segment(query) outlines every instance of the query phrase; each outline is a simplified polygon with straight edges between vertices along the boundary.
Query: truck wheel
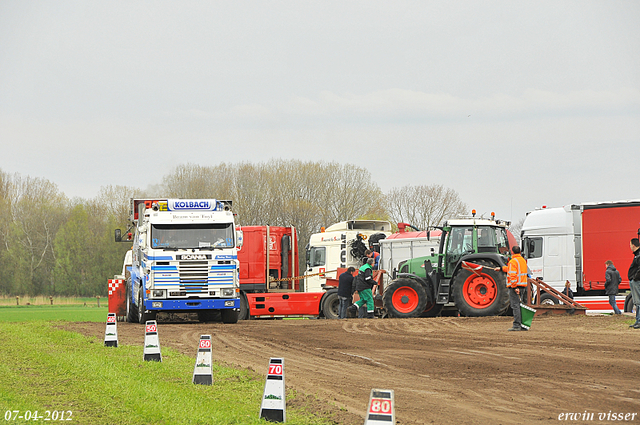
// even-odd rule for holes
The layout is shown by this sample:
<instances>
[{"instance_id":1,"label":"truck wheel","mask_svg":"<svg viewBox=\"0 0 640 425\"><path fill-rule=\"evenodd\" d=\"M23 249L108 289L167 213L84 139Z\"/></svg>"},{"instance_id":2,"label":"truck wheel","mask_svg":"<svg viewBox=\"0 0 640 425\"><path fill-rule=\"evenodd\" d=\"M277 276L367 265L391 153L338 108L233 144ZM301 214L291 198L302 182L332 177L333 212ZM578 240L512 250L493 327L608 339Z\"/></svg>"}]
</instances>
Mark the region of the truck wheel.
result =
<instances>
[{"instance_id":1,"label":"truck wheel","mask_svg":"<svg viewBox=\"0 0 640 425\"><path fill-rule=\"evenodd\" d=\"M132 302L131 288L131 284L130 280L127 282L126 293L127 300L126 305L126 321L132 323L136 323L138 320L137 316L138 312L136 306Z\"/></svg>"},{"instance_id":2,"label":"truck wheel","mask_svg":"<svg viewBox=\"0 0 640 425\"><path fill-rule=\"evenodd\" d=\"M392 282L386 289L383 295L383 304L390 317L401 318L411 318L420 316L424 311L427 304L427 294L425 289L417 280L404 278Z\"/></svg>"},{"instance_id":3,"label":"truck wheel","mask_svg":"<svg viewBox=\"0 0 640 425\"><path fill-rule=\"evenodd\" d=\"M239 315L237 310L233 309L223 309L225 310L221 310L221 312L222 322L226 324L233 324L238 322Z\"/></svg>"},{"instance_id":4,"label":"truck wheel","mask_svg":"<svg viewBox=\"0 0 640 425\"><path fill-rule=\"evenodd\" d=\"M156 319L156 313L155 311L148 313L145 312L142 296L143 292L140 288L138 298L138 305L137 309L138 315L138 322L141 324L145 324L147 321Z\"/></svg>"},{"instance_id":5,"label":"truck wheel","mask_svg":"<svg viewBox=\"0 0 640 425\"><path fill-rule=\"evenodd\" d=\"M322 313L326 319L339 319L339 305L340 301L337 292L330 292L325 295L322 306Z\"/></svg>"},{"instance_id":6,"label":"truck wheel","mask_svg":"<svg viewBox=\"0 0 640 425\"><path fill-rule=\"evenodd\" d=\"M546 305L550 305L550 306L558 304L559 302L557 299L548 293L543 293L540 297L540 305L544 306Z\"/></svg>"},{"instance_id":7,"label":"truck wheel","mask_svg":"<svg viewBox=\"0 0 640 425\"><path fill-rule=\"evenodd\" d=\"M628 294L625 300L624 308L624 312L632 313L634 308L633 299L631 294Z\"/></svg>"},{"instance_id":8,"label":"truck wheel","mask_svg":"<svg viewBox=\"0 0 640 425\"><path fill-rule=\"evenodd\" d=\"M458 270L452 279L453 283L453 295L456 306L460 313L469 317L495 316L503 314L509 307L508 291L506 285L506 279L503 274L492 269L493 265L486 262L477 260L473 262L483 265L488 266L483 268L478 275L468 270L461 268Z\"/></svg>"},{"instance_id":9,"label":"truck wheel","mask_svg":"<svg viewBox=\"0 0 640 425\"><path fill-rule=\"evenodd\" d=\"M199 310L197 313L199 322L206 322L219 321L220 319L218 312L215 310Z\"/></svg>"},{"instance_id":10,"label":"truck wheel","mask_svg":"<svg viewBox=\"0 0 640 425\"><path fill-rule=\"evenodd\" d=\"M249 320L250 318L248 300L244 292L241 292L240 299L240 307L238 317L239 320Z\"/></svg>"}]
</instances>

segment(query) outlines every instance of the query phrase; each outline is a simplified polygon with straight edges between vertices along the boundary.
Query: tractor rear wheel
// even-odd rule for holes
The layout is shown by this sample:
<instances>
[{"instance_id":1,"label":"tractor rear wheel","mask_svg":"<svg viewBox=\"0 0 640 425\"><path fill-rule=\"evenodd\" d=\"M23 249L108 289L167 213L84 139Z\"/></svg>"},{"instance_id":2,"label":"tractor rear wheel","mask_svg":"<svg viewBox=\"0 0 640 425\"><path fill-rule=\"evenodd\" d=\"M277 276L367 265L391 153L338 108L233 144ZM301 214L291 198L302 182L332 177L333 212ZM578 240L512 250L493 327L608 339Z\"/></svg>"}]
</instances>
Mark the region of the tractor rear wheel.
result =
<instances>
[{"instance_id":1,"label":"tractor rear wheel","mask_svg":"<svg viewBox=\"0 0 640 425\"><path fill-rule=\"evenodd\" d=\"M494 265L486 261L476 259L475 263L485 266L477 274L471 271L461 268L456 273L452 278L453 284L453 295L456 307L462 315L470 317L495 316L503 314L509 307L508 291L506 285L506 278L504 274L493 270Z\"/></svg>"},{"instance_id":2,"label":"tractor rear wheel","mask_svg":"<svg viewBox=\"0 0 640 425\"><path fill-rule=\"evenodd\" d=\"M413 279L401 278L391 283L386 289L383 295L383 304L390 317L399 318L409 318L418 317L424 312L427 305L428 299L427 293L424 287L417 281Z\"/></svg>"}]
</instances>

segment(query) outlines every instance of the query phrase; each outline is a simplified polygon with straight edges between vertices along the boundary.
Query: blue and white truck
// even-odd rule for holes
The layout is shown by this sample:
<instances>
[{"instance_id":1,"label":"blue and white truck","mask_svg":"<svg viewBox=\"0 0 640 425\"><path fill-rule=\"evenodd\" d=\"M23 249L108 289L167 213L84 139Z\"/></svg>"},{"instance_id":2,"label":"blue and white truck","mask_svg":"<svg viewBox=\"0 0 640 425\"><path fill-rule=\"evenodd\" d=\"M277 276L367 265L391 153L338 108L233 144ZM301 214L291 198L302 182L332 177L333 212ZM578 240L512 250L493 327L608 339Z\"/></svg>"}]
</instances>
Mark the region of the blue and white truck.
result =
<instances>
[{"instance_id":1,"label":"blue and white truck","mask_svg":"<svg viewBox=\"0 0 640 425\"><path fill-rule=\"evenodd\" d=\"M148 320L154 320L158 312L196 313L201 321L213 320L219 312L223 323L237 323L240 305L239 290L239 272L237 250L242 244L242 232L236 229L230 201L223 201L212 199L131 199L131 226L124 238L119 229L115 233L115 241L132 240L131 273L126 279L126 321L144 323Z\"/></svg>"}]
</instances>

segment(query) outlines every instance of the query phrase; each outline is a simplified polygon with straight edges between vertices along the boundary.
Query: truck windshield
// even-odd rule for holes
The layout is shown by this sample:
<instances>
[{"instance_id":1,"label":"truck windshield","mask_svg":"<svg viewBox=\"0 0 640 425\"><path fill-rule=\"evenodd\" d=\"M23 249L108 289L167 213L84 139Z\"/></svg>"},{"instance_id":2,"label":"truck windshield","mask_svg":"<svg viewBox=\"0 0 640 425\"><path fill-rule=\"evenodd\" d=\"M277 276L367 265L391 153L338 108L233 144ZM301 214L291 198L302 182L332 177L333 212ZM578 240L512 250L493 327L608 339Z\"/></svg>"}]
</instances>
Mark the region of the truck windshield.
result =
<instances>
[{"instance_id":1,"label":"truck windshield","mask_svg":"<svg viewBox=\"0 0 640 425\"><path fill-rule=\"evenodd\" d=\"M220 224L153 224L151 234L151 244L152 248L165 249L205 249L228 248L234 246L234 237L233 226L230 222Z\"/></svg>"},{"instance_id":2,"label":"truck windshield","mask_svg":"<svg viewBox=\"0 0 640 425\"><path fill-rule=\"evenodd\" d=\"M307 253L307 262L310 267L323 266L325 265L326 256L326 252L325 247L310 247Z\"/></svg>"}]
</instances>

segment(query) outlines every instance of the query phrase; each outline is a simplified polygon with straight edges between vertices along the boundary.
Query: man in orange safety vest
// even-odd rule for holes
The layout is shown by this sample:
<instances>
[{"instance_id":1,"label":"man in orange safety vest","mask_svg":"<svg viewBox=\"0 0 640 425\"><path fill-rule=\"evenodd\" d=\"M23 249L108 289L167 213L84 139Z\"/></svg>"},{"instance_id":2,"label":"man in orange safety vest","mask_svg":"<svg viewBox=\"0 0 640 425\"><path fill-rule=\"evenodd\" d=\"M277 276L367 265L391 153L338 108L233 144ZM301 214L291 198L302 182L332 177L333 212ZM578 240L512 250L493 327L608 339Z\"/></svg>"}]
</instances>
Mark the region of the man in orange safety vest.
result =
<instances>
[{"instance_id":1,"label":"man in orange safety vest","mask_svg":"<svg viewBox=\"0 0 640 425\"><path fill-rule=\"evenodd\" d=\"M521 318L521 312L520 308L521 296L528 283L528 269L526 261L520 254L521 250L519 246L513 246L512 251L513 255L507 266L501 269L507 273L507 285L509 292L510 305L513 311L514 320L512 328L508 329L510 331L526 331L527 328L522 327ZM500 271L500 267L494 269Z\"/></svg>"}]
</instances>

